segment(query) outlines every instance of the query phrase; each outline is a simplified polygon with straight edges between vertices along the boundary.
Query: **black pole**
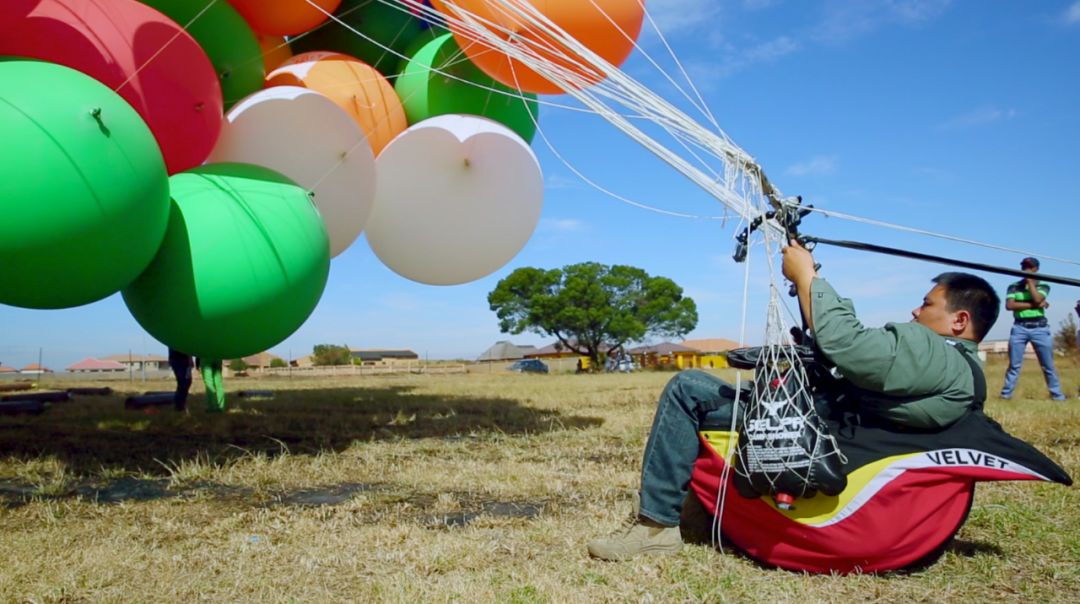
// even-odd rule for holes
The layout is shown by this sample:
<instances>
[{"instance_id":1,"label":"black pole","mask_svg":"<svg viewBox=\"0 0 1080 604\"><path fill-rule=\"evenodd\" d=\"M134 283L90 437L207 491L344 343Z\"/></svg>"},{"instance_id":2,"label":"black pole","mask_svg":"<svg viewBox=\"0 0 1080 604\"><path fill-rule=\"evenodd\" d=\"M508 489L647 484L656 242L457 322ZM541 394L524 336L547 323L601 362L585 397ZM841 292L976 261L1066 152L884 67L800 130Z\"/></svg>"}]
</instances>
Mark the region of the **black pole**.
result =
<instances>
[{"instance_id":1,"label":"black pole","mask_svg":"<svg viewBox=\"0 0 1080 604\"><path fill-rule=\"evenodd\" d=\"M960 260L953 259L867 243L853 241L833 240L812 236L801 236L800 241L807 243L823 244L857 250L904 257L918 260L1007 275L1023 278L1034 278L1043 281L1076 287L1080 287L1080 280L1066 277L1026 272L1019 270Z\"/></svg>"}]
</instances>

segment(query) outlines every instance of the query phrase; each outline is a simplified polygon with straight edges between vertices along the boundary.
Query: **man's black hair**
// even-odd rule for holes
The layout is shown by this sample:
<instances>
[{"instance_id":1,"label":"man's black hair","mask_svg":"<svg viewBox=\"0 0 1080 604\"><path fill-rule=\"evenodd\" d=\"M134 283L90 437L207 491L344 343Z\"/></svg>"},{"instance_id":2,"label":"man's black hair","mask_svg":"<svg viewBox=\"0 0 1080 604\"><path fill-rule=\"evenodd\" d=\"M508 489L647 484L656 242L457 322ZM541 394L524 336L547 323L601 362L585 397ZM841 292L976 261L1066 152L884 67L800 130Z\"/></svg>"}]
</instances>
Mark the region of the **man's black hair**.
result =
<instances>
[{"instance_id":1,"label":"man's black hair","mask_svg":"<svg viewBox=\"0 0 1080 604\"><path fill-rule=\"evenodd\" d=\"M999 297L992 286L982 278L971 274L960 272L945 272L932 279L933 283L945 287L946 310L950 312L965 310L971 314L972 326L977 340L981 341L993 326L999 315L1001 303Z\"/></svg>"}]
</instances>

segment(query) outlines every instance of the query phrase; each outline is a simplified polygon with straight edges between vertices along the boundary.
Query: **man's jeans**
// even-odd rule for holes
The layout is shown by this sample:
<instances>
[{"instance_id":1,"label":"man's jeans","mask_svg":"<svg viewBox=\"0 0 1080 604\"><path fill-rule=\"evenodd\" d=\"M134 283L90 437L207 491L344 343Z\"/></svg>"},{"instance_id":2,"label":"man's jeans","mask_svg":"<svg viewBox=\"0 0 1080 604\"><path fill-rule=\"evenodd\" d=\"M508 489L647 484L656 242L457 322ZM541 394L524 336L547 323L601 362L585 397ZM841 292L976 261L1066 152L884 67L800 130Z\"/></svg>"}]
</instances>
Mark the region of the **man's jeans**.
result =
<instances>
[{"instance_id":1,"label":"man's jeans","mask_svg":"<svg viewBox=\"0 0 1080 604\"><path fill-rule=\"evenodd\" d=\"M640 515L666 526L678 526L683 501L687 494L693 465L698 455L700 443L698 431L713 429L730 429L733 405L737 393L733 386L707 373L696 370L687 370L678 374L668 382L660 398L642 463ZM741 396L744 401L749 395L749 383Z\"/></svg>"},{"instance_id":2,"label":"man's jeans","mask_svg":"<svg viewBox=\"0 0 1080 604\"><path fill-rule=\"evenodd\" d=\"M1049 327L1027 327L1018 323L1012 327L1009 340L1009 355L1010 365L1006 373L1004 386L1001 391L1001 397L1006 398L1011 397L1016 386L1024 356L1024 351L1028 342L1031 342L1043 371L1047 386L1052 398L1056 400L1065 400L1054 363L1052 334Z\"/></svg>"}]
</instances>

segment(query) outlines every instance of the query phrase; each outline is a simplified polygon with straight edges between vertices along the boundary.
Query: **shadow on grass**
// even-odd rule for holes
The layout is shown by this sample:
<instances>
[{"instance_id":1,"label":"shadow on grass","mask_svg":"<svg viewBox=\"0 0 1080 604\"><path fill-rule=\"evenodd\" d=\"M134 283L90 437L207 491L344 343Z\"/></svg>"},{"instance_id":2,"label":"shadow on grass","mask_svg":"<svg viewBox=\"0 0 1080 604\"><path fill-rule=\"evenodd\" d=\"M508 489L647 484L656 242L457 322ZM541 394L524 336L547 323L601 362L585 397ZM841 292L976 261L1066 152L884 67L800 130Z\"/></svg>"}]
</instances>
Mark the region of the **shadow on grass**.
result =
<instances>
[{"instance_id":1,"label":"shadow on grass","mask_svg":"<svg viewBox=\"0 0 1080 604\"><path fill-rule=\"evenodd\" d=\"M228 413L212 414L201 411L202 397L189 398L190 414L178 413L167 407L148 413L124 410L122 393L106 397L78 398L72 402L55 404L43 416L0 417L0 456L27 460L54 457L67 465L67 470L81 476L136 471L152 475L168 476L168 471L157 459L176 464L190 460L209 460L220 463L257 453L273 456L286 449L292 455L344 450L355 441L431 438L455 439L496 434L529 434L600 425L602 418L565 416L557 411L532 408L510 398L480 398L416 393L410 386L339 388L312 390L279 390L272 400L253 400L230 396Z\"/></svg>"}]
</instances>

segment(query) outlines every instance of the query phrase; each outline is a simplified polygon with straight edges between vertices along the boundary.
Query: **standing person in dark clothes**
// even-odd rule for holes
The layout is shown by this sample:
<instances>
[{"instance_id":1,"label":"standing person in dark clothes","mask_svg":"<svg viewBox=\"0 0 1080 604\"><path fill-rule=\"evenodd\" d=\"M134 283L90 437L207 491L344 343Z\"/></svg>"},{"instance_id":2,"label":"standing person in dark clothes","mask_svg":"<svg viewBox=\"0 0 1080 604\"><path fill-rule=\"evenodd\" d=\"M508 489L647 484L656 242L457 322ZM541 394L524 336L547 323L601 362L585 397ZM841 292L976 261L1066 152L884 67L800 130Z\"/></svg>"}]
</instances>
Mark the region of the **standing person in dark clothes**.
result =
<instances>
[{"instance_id":1,"label":"standing person in dark clothes","mask_svg":"<svg viewBox=\"0 0 1080 604\"><path fill-rule=\"evenodd\" d=\"M192 356L177 350L169 348L168 362L176 380L176 390L174 396L174 407L176 411L186 411L187 407L187 398L192 382L192 374L193 360Z\"/></svg>"}]
</instances>

